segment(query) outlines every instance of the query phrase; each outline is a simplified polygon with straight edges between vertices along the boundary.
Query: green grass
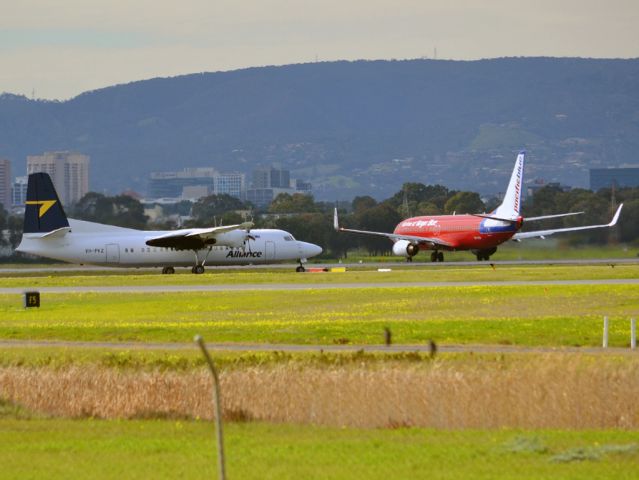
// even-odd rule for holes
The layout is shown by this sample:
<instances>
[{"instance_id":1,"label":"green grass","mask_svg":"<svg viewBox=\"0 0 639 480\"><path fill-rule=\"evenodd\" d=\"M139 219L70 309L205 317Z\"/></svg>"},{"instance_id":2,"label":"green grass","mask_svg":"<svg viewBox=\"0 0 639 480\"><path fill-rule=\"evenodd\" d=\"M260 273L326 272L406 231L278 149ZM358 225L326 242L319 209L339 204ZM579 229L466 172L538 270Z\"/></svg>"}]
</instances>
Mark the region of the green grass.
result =
<instances>
[{"instance_id":1,"label":"green grass","mask_svg":"<svg viewBox=\"0 0 639 480\"><path fill-rule=\"evenodd\" d=\"M639 311L639 287L632 285L594 285L550 286L451 287L409 287L275 291L259 291L196 293L120 294L42 294L42 308L23 310L20 295L0 295L0 339L52 339L98 341L162 341L191 342L195 333L201 333L209 342L255 342L325 344L349 342L357 344L381 343L384 326L391 326L394 343L422 343L432 339L440 343L473 343L539 345L598 345L601 337L601 317L606 314L612 318L610 345L628 345L628 319Z\"/></svg>"},{"instance_id":2,"label":"green grass","mask_svg":"<svg viewBox=\"0 0 639 480\"><path fill-rule=\"evenodd\" d=\"M614 431L443 431L419 429L368 430L254 423L225 424L225 439L228 478L237 479L347 479L356 478L379 479L395 478L462 479L542 479L584 478L611 479L635 478L639 462L636 432ZM152 420L142 421L113 421L42 419L19 420L9 417L0 420L0 460L3 478L46 478L50 479L91 478L97 479L116 478L123 480L137 478L215 478L215 450L213 426L209 422Z\"/></svg>"},{"instance_id":3,"label":"green grass","mask_svg":"<svg viewBox=\"0 0 639 480\"><path fill-rule=\"evenodd\" d=\"M386 282L405 283L410 282L503 281L526 280L585 280L608 279L639 279L639 265L617 265L613 267L608 265L546 266L496 266L492 268L488 263L473 267L455 266L415 268L396 268L391 272L355 269L342 273L311 273L301 274L276 270L238 272L234 271L216 271L202 275L195 275L185 272L172 275L162 275L156 272L142 274L136 273L122 274L108 270L108 275L71 272L45 276L41 274L14 274L0 278L0 288L30 288L62 286L120 286L177 285L268 284L277 283L302 284L319 283L323 284L340 283L377 283Z\"/></svg>"}]
</instances>

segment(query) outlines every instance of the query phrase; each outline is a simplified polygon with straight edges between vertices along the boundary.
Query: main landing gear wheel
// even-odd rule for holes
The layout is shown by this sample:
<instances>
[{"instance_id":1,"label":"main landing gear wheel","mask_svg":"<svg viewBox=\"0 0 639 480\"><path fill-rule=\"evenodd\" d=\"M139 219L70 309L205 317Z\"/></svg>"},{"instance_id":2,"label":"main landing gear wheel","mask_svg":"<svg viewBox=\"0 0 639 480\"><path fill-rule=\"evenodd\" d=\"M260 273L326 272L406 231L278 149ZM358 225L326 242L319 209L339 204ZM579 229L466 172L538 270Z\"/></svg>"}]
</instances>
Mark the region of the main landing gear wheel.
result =
<instances>
[{"instance_id":1,"label":"main landing gear wheel","mask_svg":"<svg viewBox=\"0 0 639 480\"><path fill-rule=\"evenodd\" d=\"M197 274L203 274L205 270L203 266L201 265L197 265L192 268L192 273Z\"/></svg>"},{"instance_id":2,"label":"main landing gear wheel","mask_svg":"<svg viewBox=\"0 0 639 480\"><path fill-rule=\"evenodd\" d=\"M439 252L435 251L431 253L431 262L442 262L444 261L444 257L443 252Z\"/></svg>"},{"instance_id":3,"label":"main landing gear wheel","mask_svg":"<svg viewBox=\"0 0 639 480\"><path fill-rule=\"evenodd\" d=\"M173 274L175 273L175 269L172 267L164 267L162 270L162 274Z\"/></svg>"}]
</instances>

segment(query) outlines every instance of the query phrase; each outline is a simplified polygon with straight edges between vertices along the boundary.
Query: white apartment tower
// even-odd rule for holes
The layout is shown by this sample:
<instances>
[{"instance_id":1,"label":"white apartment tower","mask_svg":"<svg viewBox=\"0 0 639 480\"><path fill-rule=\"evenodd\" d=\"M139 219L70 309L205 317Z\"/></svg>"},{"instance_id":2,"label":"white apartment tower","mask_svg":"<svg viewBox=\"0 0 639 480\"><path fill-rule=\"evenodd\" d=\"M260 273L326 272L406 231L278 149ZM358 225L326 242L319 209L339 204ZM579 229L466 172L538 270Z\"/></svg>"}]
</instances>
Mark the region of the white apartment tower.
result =
<instances>
[{"instance_id":1,"label":"white apartment tower","mask_svg":"<svg viewBox=\"0 0 639 480\"><path fill-rule=\"evenodd\" d=\"M76 202L86 194L89 190L89 166L90 160L89 156L73 152L64 151L62 152L46 152L42 155L27 156L27 173L45 172L49 174L57 191L61 201L65 205L69 205Z\"/></svg>"},{"instance_id":2,"label":"white apartment tower","mask_svg":"<svg viewBox=\"0 0 639 480\"><path fill-rule=\"evenodd\" d=\"M0 208L4 208L6 210L11 210L11 187L12 183L11 174L11 164L9 160L0 158Z\"/></svg>"}]
</instances>

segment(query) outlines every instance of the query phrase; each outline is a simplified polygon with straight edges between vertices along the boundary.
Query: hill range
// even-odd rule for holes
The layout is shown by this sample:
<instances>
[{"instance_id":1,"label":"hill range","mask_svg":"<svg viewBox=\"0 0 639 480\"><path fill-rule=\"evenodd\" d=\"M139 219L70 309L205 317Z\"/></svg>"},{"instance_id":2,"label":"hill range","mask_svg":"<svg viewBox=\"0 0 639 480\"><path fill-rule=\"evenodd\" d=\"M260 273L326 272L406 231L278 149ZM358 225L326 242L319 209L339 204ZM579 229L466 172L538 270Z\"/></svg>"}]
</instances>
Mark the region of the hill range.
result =
<instances>
[{"instance_id":1,"label":"hill range","mask_svg":"<svg viewBox=\"0 0 639 480\"><path fill-rule=\"evenodd\" d=\"M475 61L432 60L324 62L249 69L144 80L87 92L67 101L36 100L9 94L0 95L0 156L12 159L15 175L24 173L26 156L53 150L76 150L91 156L91 189L115 193L129 187L144 193L150 171L176 170L192 166L213 166L222 171L241 171L249 174L255 166L276 163L292 170L292 176L313 182L316 199L348 199L365 193L381 199L399 190L403 182L414 181L496 194L506 184L517 150L528 149L527 179L540 178L576 186L588 186L588 168L639 165L639 59L507 58Z\"/></svg>"}]
</instances>

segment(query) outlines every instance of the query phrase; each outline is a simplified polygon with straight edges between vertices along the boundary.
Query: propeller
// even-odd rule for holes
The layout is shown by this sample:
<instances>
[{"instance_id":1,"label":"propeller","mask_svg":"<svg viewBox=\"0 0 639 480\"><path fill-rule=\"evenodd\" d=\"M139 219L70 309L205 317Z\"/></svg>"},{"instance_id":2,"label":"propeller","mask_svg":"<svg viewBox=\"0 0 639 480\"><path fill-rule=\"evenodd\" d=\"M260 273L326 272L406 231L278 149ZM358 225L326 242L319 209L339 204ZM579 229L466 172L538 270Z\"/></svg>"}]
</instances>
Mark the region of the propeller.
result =
<instances>
[{"instance_id":1,"label":"propeller","mask_svg":"<svg viewBox=\"0 0 639 480\"><path fill-rule=\"evenodd\" d=\"M246 223L248 223L246 227L246 236L244 242L244 246L245 244L248 248L249 253L252 254L252 251L250 242L251 240L255 241L256 238L252 235L250 234L251 230L251 228L253 225L252 218L251 221Z\"/></svg>"}]
</instances>

